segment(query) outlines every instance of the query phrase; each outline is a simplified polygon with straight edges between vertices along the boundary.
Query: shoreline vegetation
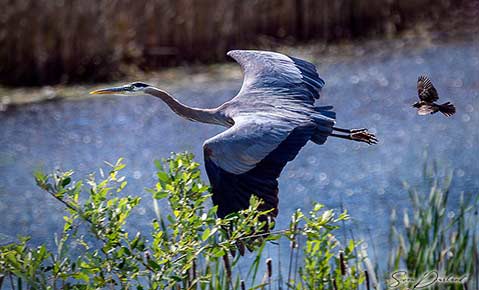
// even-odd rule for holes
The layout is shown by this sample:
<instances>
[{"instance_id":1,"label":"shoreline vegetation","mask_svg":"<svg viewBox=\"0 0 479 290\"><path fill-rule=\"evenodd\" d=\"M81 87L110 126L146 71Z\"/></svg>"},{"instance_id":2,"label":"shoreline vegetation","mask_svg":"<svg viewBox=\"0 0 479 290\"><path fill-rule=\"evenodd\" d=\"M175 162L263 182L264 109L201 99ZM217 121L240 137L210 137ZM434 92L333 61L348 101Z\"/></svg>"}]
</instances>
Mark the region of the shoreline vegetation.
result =
<instances>
[{"instance_id":1,"label":"shoreline vegetation","mask_svg":"<svg viewBox=\"0 0 479 290\"><path fill-rule=\"evenodd\" d=\"M89 95L88 92L100 87L111 86L122 83L141 80L147 83L158 85L169 91L181 88L187 79L190 84L205 85L221 83L235 84L240 88L242 76L240 67L235 63L231 61L207 65L198 64L166 68L159 71L144 71L136 69L132 70L126 75L116 81L93 84L60 84L48 86L20 87L11 87L0 84L0 112L12 107L41 102L67 100L71 101L105 97L101 95ZM318 65L321 75L326 75L329 66L355 58L363 57L372 54L380 55L385 51L391 54L400 53L405 50L412 51L419 51L429 48L441 43L451 43L465 41L478 41L472 37L470 30L461 28L450 34L445 34L437 30L429 23L422 23L414 28L403 32L389 39L365 39L361 41L344 41L334 44L327 44L318 42L294 47L290 46L278 46L277 51L307 59Z\"/></svg>"},{"instance_id":2,"label":"shoreline vegetation","mask_svg":"<svg viewBox=\"0 0 479 290\"><path fill-rule=\"evenodd\" d=\"M56 288L67 289L73 288L86 289L110 288L135 289L243 289L255 286L262 288L283 284L292 289L355 289L367 279L355 251L359 243L352 240L343 245L335 238L334 233L340 222L348 218L346 212L336 213L316 203L309 213L298 210L293 214L289 227L281 230L267 229L268 225L264 220L266 212L257 211L260 201L253 198L249 209L229 215L222 219L216 218L216 207L210 208L207 204L211 196L208 188L200 179L199 164L193 161L193 154L172 154L169 159L156 163L158 182L150 191L154 204L166 203L169 207L164 213L156 206L156 217L151 223L151 233L129 233L125 229L129 217L141 201L139 197L122 194L128 183L120 174L125 165L119 160L97 176L91 175L84 181L73 181L73 171L57 172L47 175L41 172L35 174L37 185L58 201L65 209L63 232L56 237L57 249L50 251L44 246L28 247L28 237L20 238L20 242L0 246L0 290L2 282L13 289L22 289L22 285L36 289ZM289 270L283 277L278 258L266 257L265 243L285 239L290 243ZM250 257L251 264L247 272L241 271L238 266L243 254ZM248 248L245 254L241 248Z\"/></svg>"},{"instance_id":3,"label":"shoreline vegetation","mask_svg":"<svg viewBox=\"0 0 479 290\"><path fill-rule=\"evenodd\" d=\"M414 21L414 25L406 25L403 29L387 34L376 34L366 35L360 38L344 38L331 41L325 41L320 38L295 42L284 40L278 40L268 44L260 43L253 48L257 49L271 49L308 59L319 66L320 73L324 75L330 65L352 58L360 58L369 54L389 52L400 53L405 50L415 51L428 48L440 43L446 43L458 41L478 41L475 37L479 32L479 7L472 1L464 0L459 8L455 7L439 21L436 16L432 17L420 17ZM167 66L160 66L153 68L146 68L133 63L123 66L123 73L98 83L94 83L86 79L73 82L65 80L50 84L42 81L41 86L25 86L29 83L18 84L13 86L7 82L0 82L0 112L16 106L37 102L57 100L79 100L93 97L85 93L98 87L140 80L158 85L168 90L173 90L182 86L186 80L193 83L204 84L219 82L236 81L239 88L241 76L240 68L231 62L225 64L226 56L227 48L216 53L223 55L219 60L205 63L196 61L178 63L175 67ZM246 48L252 46L240 46Z\"/></svg>"},{"instance_id":4,"label":"shoreline vegetation","mask_svg":"<svg viewBox=\"0 0 479 290\"><path fill-rule=\"evenodd\" d=\"M4 5L0 29L0 64L0 83L12 85L40 85L62 83L97 82L116 79L129 71L131 67L154 70L171 66L195 63L211 63L226 60L225 52L231 49L258 47L266 49L276 47L280 44L295 45L310 41L329 41L381 35L387 37L412 26L416 20L425 19L429 21L442 22L444 16L451 14L460 7L474 1L464 0L423 0L419 1L407 0L396 1L380 0L313 1L309 0L247 0L243 1L227 0L218 2L213 0L200 1L190 0L172 1L168 0L152 1L145 0L133 1L51 1L19 0Z\"/></svg>"},{"instance_id":5,"label":"shoreline vegetation","mask_svg":"<svg viewBox=\"0 0 479 290\"><path fill-rule=\"evenodd\" d=\"M409 211L404 210L401 223L394 212L391 218L390 253L388 272L382 273L377 261L371 260L363 241L345 237L341 240L338 230L347 226L348 214L327 209L317 203L308 211L297 210L291 217L289 225L286 229L270 229L265 235L267 225L262 217L268 213L257 211L260 201L253 198L249 209L220 219L216 218L215 208L208 205L211 193L200 177L199 164L195 162L192 154L182 152L160 162L156 161L158 183L148 190L155 206L156 217L151 223L151 232L132 233L125 230L129 216L135 214L134 208L142 202L138 196L126 195L127 179L120 174L125 165L121 159L83 180L74 181L73 171L46 173L38 172L34 176L38 186L65 208L63 232L55 237L56 248L52 250L43 245L35 247L29 245L29 237L20 237L18 241L0 245L0 288L23 289L95 289L99 288L146 289L343 289L386 289L393 284L398 289L406 289L416 283L430 286L434 289L476 289L479 282L478 231L477 225L478 196L462 195L458 207L451 208L448 202L452 179L452 171L441 172L435 163L424 165L424 183L418 187L404 183L412 204ZM264 246L268 243L289 255L270 257ZM240 248L247 248L248 271L239 268L244 257ZM159 203L167 203L168 210L160 210Z\"/></svg>"}]
</instances>

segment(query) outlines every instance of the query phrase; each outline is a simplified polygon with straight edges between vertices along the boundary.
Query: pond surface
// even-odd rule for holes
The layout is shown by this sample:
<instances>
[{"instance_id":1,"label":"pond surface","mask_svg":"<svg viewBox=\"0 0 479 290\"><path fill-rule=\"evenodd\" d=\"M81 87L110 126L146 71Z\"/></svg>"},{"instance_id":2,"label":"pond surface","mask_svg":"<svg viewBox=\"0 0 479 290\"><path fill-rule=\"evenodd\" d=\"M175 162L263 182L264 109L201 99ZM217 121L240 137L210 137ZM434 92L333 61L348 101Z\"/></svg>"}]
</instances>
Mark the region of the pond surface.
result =
<instances>
[{"instance_id":1,"label":"pond surface","mask_svg":"<svg viewBox=\"0 0 479 290\"><path fill-rule=\"evenodd\" d=\"M280 179L280 215L277 228L284 228L292 212L298 207L308 211L315 200L338 210L342 203L352 216L351 226L356 236L375 243L379 251L387 250L388 219L392 209L396 208L399 213L408 206L408 196L401 181L420 186L426 151L429 159L439 160L440 166L455 169L451 195L454 203L461 193L477 193L479 189L479 47L477 42L458 41L434 44L421 49L366 51L359 57L336 57L334 64L318 59L320 75L327 81L319 105L335 105L338 127L366 127L377 134L380 143L374 147L331 137L322 147L309 142L295 160L287 165ZM202 164L202 144L204 140L222 131L222 128L183 120L170 111L164 103L152 97L110 97L77 101L47 102L16 107L0 113L0 233L12 236L31 235L34 243L52 243L52 233L61 231L63 208L59 203L36 187L32 174L38 167L50 172L53 168L75 169L77 179L105 165L104 160L113 162L124 156L127 167L124 172L128 179L127 193L142 196L143 200L134 215L133 228L145 229L154 216L150 196L143 188L155 185L153 160L168 157L170 152L189 151L195 153L198 161ZM192 85L186 78L184 87L171 92L179 99L189 105L201 107L214 107L232 98L240 87L242 80L219 82L212 81ZM451 101L456 105L457 114L450 118L437 114L425 117L417 116L411 105L416 99L416 81L419 74L429 74L439 92L443 102Z\"/></svg>"}]
</instances>

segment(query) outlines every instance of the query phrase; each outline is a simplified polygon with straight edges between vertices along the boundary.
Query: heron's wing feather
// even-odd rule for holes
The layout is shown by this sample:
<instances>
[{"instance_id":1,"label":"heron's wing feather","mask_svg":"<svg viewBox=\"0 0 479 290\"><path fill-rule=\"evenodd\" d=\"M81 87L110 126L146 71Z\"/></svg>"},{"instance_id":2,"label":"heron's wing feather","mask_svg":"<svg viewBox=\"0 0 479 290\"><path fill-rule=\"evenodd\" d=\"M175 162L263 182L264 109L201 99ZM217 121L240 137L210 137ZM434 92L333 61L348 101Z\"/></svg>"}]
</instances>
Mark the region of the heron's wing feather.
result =
<instances>
[{"instance_id":1,"label":"heron's wing feather","mask_svg":"<svg viewBox=\"0 0 479 290\"><path fill-rule=\"evenodd\" d=\"M263 209L268 210L273 208L273 215L277 215L278 193L278 184L277 179L287 162L294 159L299 151L311 137L316 126L307 124L288 129L287 125L276 122L274 127L267 122L263 122L261 118L255 118L260 120L251 121L241 120L228 130L205 142L204 149L206 170L212 187L214 204L218 206L218 216L223 217L229 213L244 209L248 207L251 194L259 196L264 202Z\"/></svg>"},{"instance_id":2,"label":"heron's wing feather","mask_svg":"<svg viewBox=\"0 0 479 290\"><path fill-rule=\"evenodd\" d=\"M433 102L438 100L439 99L437 91L430 80L427 76L422 75L418 77L417 86L418 94L420 99L426 102Z\"/></svg>"},{"instance_id":3,"label":"heron's wing feather","mask_svg":"<svg viewBox=\"0 0 479 290\"><path fill-rule=\"evenodd\" d=\"M263 51L234 50L227 53L228 55L237 61L242 67L244 74L244 78L242 87L236 98L251 97L252 95L257 98L268 98L297 100L314 105L314 100L319 98L319 93L325 83L319 76L315 66L311 63L300 59L273 52Z\"/></svg>"},{"instance_id":4,"label":"heron's wing feather","mask_svg":"<svg viewBox=\"0 0 479 290\"><path fill-rule=\"evenodd\" d=\"M285 121L279 117L262 115L260 112L256 114L245 114L233 117L235 122L234 126L223 132L205 141L203 146L207 155L209 155L210 159L223 169L233 174L241 174L251 169L277 147L289 134L294 128L294 123Z\"/></svg>"}]
</instances>

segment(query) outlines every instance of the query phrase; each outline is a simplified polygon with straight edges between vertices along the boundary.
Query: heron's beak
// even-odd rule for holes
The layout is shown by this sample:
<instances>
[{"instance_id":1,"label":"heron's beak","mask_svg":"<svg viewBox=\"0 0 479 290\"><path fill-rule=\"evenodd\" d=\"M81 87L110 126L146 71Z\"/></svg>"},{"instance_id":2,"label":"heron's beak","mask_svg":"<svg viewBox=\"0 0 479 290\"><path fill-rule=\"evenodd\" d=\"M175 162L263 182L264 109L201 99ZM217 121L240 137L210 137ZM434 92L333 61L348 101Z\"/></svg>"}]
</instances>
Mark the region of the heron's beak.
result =
<instances>
[{"instance_id":1,"label":"heron's beak","mask_svg":"<svg viewBox=\"0 0 479 290\"><path fill-rule=\"evenodd\" d=\"M115 87L103 89L92 91L91 90L90 94L116 94L128 91L128 88L125 86L121 86L119 87Z\"/></svg>"}]
</instances>

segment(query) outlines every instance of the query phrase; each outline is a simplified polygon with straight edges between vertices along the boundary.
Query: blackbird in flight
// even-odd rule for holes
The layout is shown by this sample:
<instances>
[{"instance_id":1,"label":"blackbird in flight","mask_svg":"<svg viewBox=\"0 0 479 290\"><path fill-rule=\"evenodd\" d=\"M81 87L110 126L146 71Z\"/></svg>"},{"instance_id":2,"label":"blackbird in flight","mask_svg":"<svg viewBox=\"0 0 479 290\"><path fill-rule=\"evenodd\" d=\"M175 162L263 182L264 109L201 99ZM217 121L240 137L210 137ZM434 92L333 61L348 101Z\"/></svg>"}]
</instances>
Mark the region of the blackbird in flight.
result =
<instances>
[{"instance_id":1,"label":"blackbird in flight","mask_svg":"<svg viewBox=\"0 0 479 290\"><path fill-rule=\"evenodd\" d=\"M418 95L420 100L412 105L416 108L418 115L424 115L433 114L439 111L446 116L452 116L456 111L454 105L448 102L441 104L433 103L439 99L437 91L430 80L427 76L421 75L418 79L417 85Z\"/></svg>"}]
</instances>

